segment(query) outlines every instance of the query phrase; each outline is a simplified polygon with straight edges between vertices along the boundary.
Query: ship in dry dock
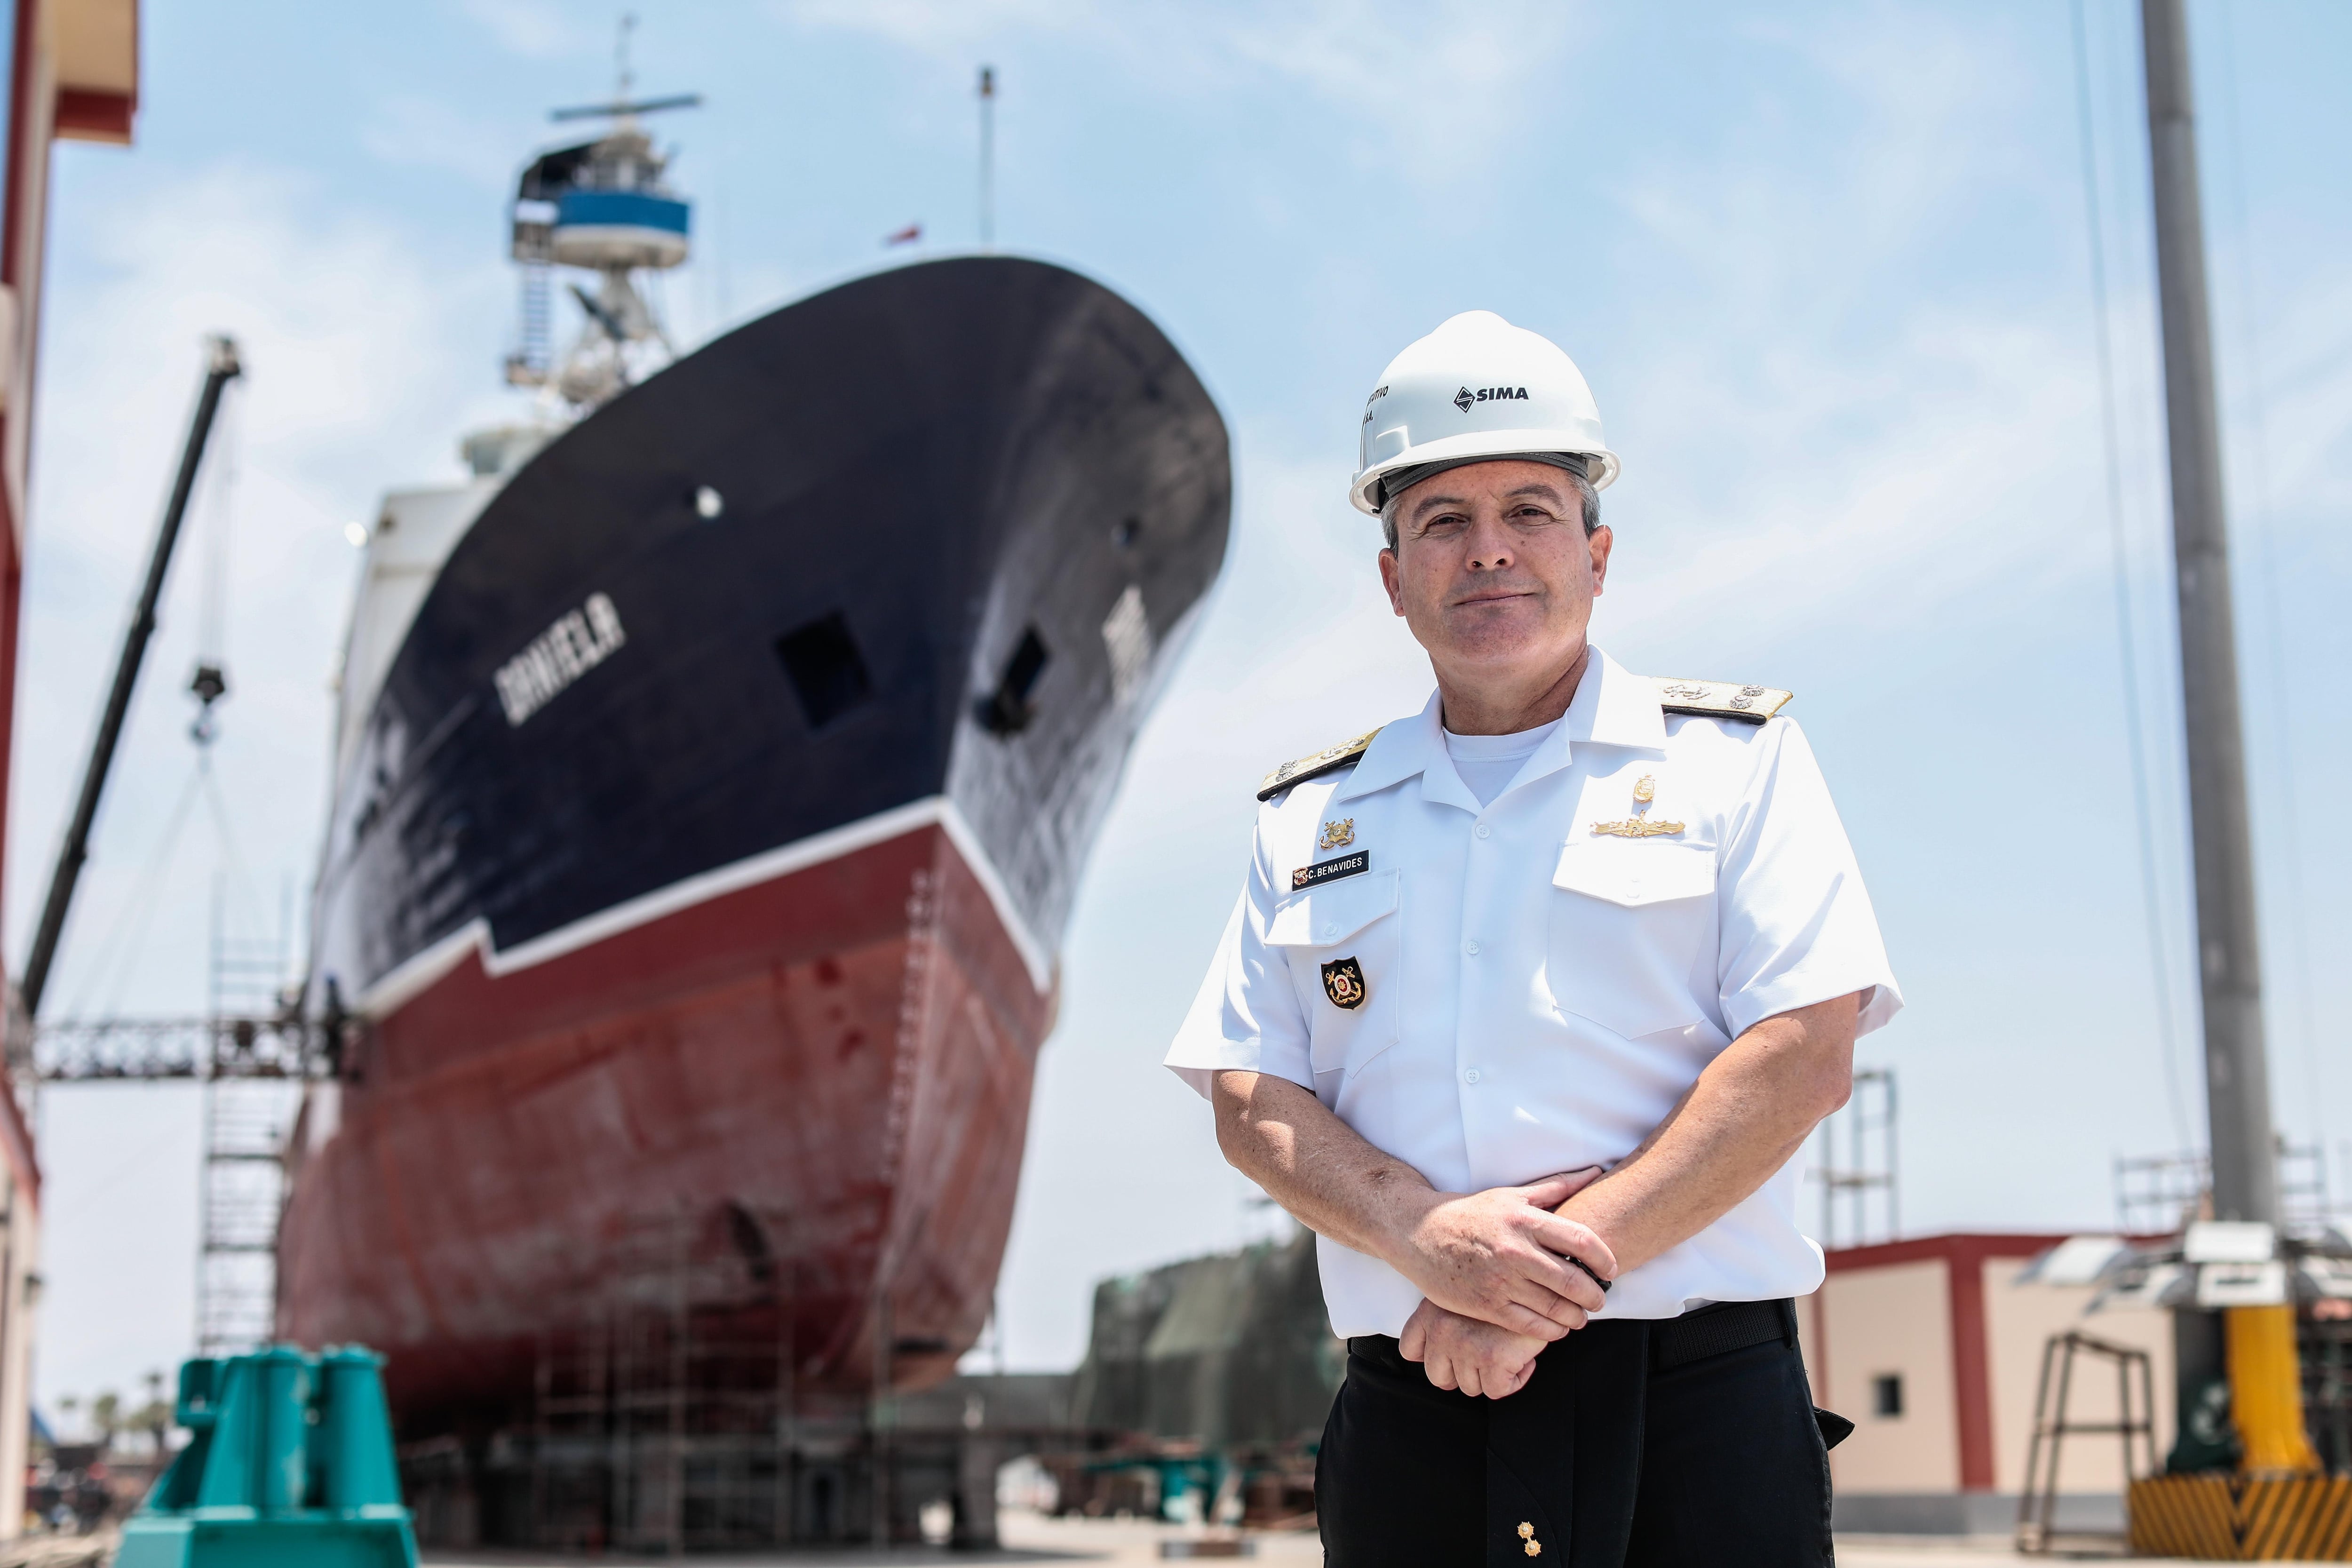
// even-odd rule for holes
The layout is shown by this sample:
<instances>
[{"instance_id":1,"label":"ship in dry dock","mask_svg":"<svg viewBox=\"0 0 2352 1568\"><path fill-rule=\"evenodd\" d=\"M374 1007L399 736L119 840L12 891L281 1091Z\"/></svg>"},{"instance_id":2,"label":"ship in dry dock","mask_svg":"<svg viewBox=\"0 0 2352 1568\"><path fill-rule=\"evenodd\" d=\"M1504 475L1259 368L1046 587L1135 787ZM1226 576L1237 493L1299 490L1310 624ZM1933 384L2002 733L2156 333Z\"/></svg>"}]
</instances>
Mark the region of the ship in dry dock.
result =
<instances>
[{"instance_id":1,"label":"ship in dry dock","mask_svg":"<svg viewBox=\"0 0 2352 1568\"><path fill-rule=\"evenodd\" d=\"M542 331L549 279L580 276L581 338L566 355L514 361L512 379L540 387L533 416L467 440L468 482L389 495L372 529L341 670L330 822L317 879L307 1005L346 1040L333 1079L312 1087L296 1131L279 1248L278 1332L304 1343L361 1342L380 1350L403 1438L527 1424L547 1352L658 1221L746 1283L737 1334L789 1345L795 1388L851 1400L943 1377L984 1326L1014 1200L1035 1056L1055 1018L1057 952L1076 881L1137 732L1224 558L1231 493L1226 432L1213 400L1161 331L1114 291L1057 265L993 254L921 261L830 288L672 358L641 279L686 258L689 216L632 103L614 101L604 135L539 157L523 177L513 232Z\"/></svg>"}]
</instances>

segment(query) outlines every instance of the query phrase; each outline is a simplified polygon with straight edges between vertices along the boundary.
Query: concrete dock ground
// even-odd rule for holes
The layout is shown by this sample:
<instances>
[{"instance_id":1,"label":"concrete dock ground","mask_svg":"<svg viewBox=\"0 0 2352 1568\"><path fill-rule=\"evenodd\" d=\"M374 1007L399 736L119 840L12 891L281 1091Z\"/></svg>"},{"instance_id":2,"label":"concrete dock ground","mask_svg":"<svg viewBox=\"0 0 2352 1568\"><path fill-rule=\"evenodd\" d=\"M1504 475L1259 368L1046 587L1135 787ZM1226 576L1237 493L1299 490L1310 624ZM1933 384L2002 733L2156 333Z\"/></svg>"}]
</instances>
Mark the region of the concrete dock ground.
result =
<instances>
[{"instance_id":1,"label":"concrete dock ground","mask_svg":"<svg viewBox=\"0 0 2352 1568\"><path fill-rule=\"evenodd\" d=\"M775 1564L779 1568L875 1568L878 1565L991 1563L1005 1564L1139 1564L1161 1563L1161 1542L1198 1538L1199 1530L1134 1520L1055 1519L1009 1510L1000 1518L1003 1549L984 1555L928 1547L905 1547L884 1552L860 1548L696 1559L740 1565ZM1933 1537L1907 1539L1880 1536L1840 1538L1836 1552L1841 1568L1987 1568L2053 1560L2016 1554L2004 1541ZM423 1562L436 1568L521 1568L581 1563L577 1557L482 1552L427 1552ZM1312 1532L1252 1532L1255 1561L1304 1565L1321 1562L1320 1545ZM661 1560L614 1556L596 1560L614 1568ZM2135 1559L2153 1565L2179 1560Z\"/></svg>"}]
</instances>

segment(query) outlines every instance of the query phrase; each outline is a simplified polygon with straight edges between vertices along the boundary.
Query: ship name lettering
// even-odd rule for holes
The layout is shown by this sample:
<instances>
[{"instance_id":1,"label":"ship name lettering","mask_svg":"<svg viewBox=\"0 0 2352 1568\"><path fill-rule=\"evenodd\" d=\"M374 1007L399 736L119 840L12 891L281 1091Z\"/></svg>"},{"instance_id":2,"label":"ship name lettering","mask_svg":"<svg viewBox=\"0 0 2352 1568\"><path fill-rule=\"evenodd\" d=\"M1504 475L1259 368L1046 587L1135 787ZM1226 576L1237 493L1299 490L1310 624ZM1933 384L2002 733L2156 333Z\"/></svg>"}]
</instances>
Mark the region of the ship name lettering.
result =
<instances>
[{"instance_id":1,"label":"ship name lettering","mask_svg":"<svg viewBox=\"0 0 2352 1568\"><path fill-rule=\"evenodd\" d=\"M548 702L624 645L626 637L616 610L607 595L592 594L580 608L566 613L494 673L494 684L509 726L518 728Z\"/></svg>"}]
</instances>

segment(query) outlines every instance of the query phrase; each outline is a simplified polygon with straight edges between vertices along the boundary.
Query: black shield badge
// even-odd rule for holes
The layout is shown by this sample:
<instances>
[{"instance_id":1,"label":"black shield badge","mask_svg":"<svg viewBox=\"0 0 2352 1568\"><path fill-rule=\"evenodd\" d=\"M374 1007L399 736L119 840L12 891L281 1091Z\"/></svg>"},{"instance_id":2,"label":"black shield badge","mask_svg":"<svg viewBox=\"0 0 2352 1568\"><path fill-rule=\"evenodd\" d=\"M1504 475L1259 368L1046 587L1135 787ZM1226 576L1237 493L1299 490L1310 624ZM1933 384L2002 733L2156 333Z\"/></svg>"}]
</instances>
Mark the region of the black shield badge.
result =
<instances>
[{"instance_id":1,"label":"black shield badge","mask_svg":"<svg viewBox=\"0 0 2352 1568\"><path fill-rule=\"evenodd\" d=\"M1368 996L1367 984L1355 956L1348 956L1320 965L1323 986L1330 1001L1339 1007L1351 1010L1361 1005Z\"/></svg>"}]
</instances>

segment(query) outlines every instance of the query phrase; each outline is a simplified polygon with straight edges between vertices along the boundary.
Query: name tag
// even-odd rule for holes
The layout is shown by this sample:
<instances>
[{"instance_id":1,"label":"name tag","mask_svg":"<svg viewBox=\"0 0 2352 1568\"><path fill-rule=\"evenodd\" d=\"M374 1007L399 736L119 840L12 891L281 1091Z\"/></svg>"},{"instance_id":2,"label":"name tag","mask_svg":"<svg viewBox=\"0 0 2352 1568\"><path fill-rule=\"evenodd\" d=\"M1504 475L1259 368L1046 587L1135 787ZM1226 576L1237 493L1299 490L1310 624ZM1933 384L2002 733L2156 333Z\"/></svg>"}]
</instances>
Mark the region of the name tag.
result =
<instances>
[{"instance_id":1,"label":"name tag","mask_svg":"<svg viewBox=\"0 0 2352 1568\"><path fill-rule=\"evenodd\" d=\"M1359 851L1354 854L1297 868L1292 873L1292 887L1295 891L1362 873L1369 869L1369 851Z\"/></svg>"}]
</instances>

